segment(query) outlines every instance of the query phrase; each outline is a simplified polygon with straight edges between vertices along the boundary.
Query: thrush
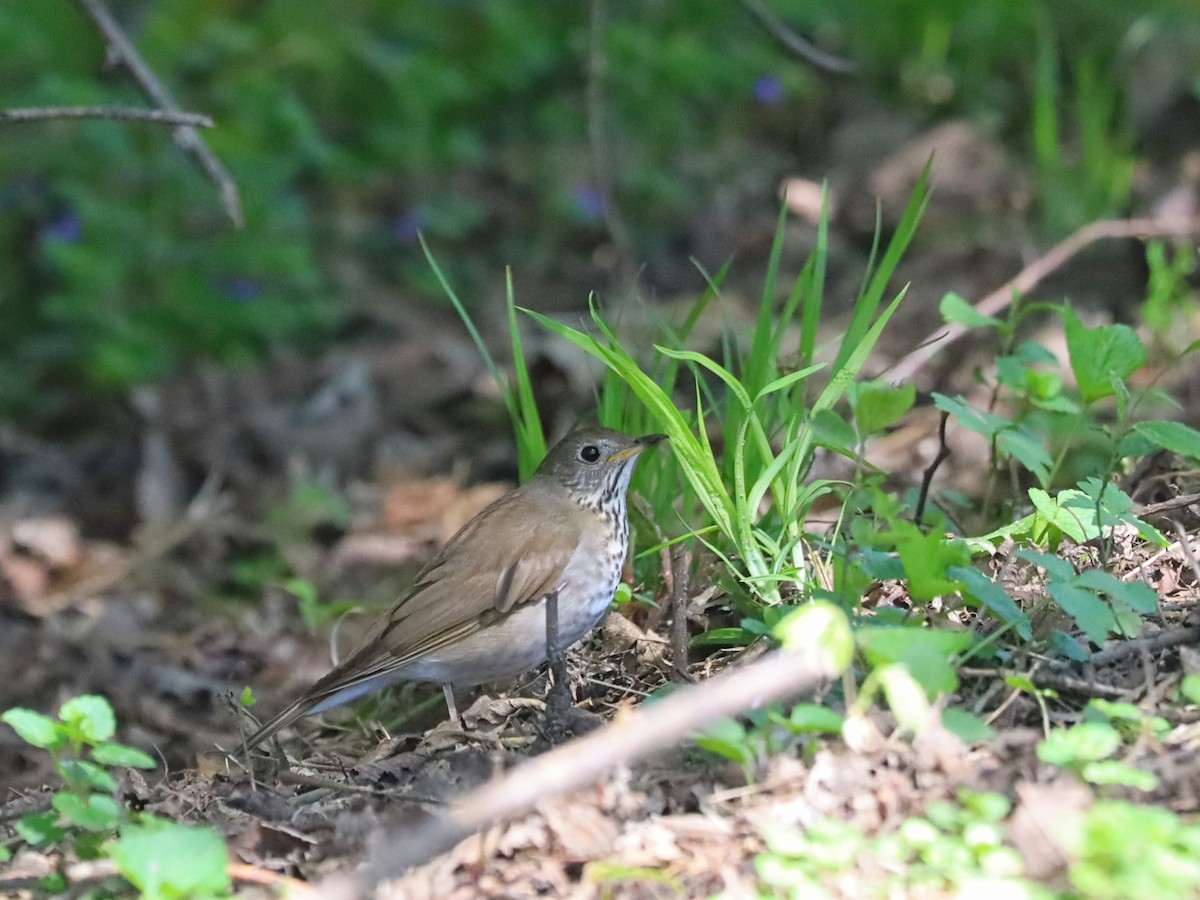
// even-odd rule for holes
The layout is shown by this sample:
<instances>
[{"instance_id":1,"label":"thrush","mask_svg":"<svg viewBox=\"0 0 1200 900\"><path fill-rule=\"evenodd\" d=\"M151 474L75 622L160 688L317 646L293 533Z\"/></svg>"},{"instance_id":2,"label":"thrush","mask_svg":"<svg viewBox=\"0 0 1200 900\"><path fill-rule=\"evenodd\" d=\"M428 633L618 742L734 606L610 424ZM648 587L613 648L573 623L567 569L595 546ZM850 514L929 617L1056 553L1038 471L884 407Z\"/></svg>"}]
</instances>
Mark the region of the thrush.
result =
<instances>
[{"instance_id":1,"label":"thrush","mask_svg":"<svg viewBox=\"0 0 1200 900\"><path fill-rule=\"evenodd\" d=\"M402 680L441 683L451 715L455 716L452 686L470 686L514 677L549 659L560 702L571 703L562 652L593 628L612 601L628 550L627 490L639 454L666 436L651 434L635 438L611 429L584 429L570 434L553 447L530 479L480 512L454 535L418 574L411 586L373 626L354 650L247 740L252 748L304 716L319 713Z\"/></svg>"}]
</instances>

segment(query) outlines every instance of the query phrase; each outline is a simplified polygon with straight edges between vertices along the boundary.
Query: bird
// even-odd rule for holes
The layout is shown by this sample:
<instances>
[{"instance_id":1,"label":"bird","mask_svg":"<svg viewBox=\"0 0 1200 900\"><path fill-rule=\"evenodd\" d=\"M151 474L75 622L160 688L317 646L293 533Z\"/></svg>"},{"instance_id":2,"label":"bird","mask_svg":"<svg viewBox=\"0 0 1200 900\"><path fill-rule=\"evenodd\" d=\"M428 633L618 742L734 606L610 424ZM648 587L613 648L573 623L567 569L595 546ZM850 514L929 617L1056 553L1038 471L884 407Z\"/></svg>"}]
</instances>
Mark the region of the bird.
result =
<instances>
[{"instance_id":1,"label":"bird","mask_svg":"<svg viewBox=\"0 0 1200 900\"><path fill-rule=\"evenodd\" d=\"M613 600L628 551L629 533L626 496L639 454L667 437L659 433L635 437L608 428L585 428L570 433L551 448L533 475L524 483L492 503L464 525L419 572L413 582L348 655L246 740L252 749L305 716L319 713L401 681L441 683L451 718L457 720L452 686L471 686L514 677L549 659L554 678L552 692L558 708L571 704L563 652L595 626Z\"/></svg>"}]
</instances>

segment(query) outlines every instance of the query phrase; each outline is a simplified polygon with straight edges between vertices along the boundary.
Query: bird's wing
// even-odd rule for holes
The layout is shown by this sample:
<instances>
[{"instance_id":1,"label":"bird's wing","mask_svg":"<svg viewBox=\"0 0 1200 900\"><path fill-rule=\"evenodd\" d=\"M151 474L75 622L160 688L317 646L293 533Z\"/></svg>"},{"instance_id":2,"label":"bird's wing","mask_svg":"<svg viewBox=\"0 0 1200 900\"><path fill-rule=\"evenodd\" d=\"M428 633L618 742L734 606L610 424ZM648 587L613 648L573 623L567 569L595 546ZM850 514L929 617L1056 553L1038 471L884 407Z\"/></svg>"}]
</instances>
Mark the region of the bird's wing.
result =
<instances>
[{"instance_id":1,"label":"bird's wing","mask_svg":"<svg viewBox=\"0 0 1200 900\"><path fill-rule=\"evenodd\" d=\"M496 502L464 527L422 571L411 590L390 610L378 633L362 642L384 651L401 665L444 646L443 636L452 635L451 642L465 636L459 629L478 630L526 603L536 603L560 586L565 571L578 546L581 532L578 509L570 500L549 497L533 505L539 514L531 519L530 504L518 502L524 491L519 490Z\"/></svg>"},{"instance_id":2,"label":"bird's wing","mask_svg":"<svg viewBox=\"0 0 1200 900\"><path fill-rule=\"evenodd\" d=\"M464 526L420 572L411 589L382 617L353 651L295 701L252 736L247 745L254 746L336 695L352 700L354 686L363 685L467 637L527 603L537 603L560 586L566 568L579 544L580 526L577 507L569 501L555 502L555 497L536 504L539 514L532 522L527 504L520 501L526 489L518 489L495 502Z\"/></svg>"}]
</instances>

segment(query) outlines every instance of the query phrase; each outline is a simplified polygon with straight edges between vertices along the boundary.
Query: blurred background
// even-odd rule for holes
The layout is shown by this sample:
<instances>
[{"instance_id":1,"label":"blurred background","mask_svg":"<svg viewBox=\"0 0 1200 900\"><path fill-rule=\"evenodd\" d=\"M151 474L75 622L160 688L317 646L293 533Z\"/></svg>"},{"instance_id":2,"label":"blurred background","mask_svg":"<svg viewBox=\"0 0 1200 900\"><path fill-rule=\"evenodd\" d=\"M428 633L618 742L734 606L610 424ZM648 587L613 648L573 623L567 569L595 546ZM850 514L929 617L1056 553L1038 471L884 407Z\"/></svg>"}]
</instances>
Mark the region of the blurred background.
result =
<instances>
[{"instance_id":1,"label":"blurred background","mask_svg":"<svg viewBox=\"0 0 1200 900\"><path fill-rule=\"evenodd\" d=\"M79 690L105 690L137 741L183 763L236 729L219 696L250 683L267 693L321 674L329 664L322 633L340 613L364 600L389 603L411 568L517 475L513 433L501 395L421 248L422 236L503 365L506 352L505 267L512 266L516 302L578 324L593 293L636 352L650 354L659 321L677 321L727 260L731 269L690 342L719 356L753 321L783 197L788 198L781 285L788 285L815 241L821 183L829 186L828 323L855 297L880 230L888 235L932 153L934 196L891 289L912 286L866 374L876 375L939 327L938 302L948 290L974 302L1066 235L1100 217L1195 218L1200 177L1200 11L1193 0L711 0L571 3L528 0L111 0L112 13L181 108L214 117L201 135L238 185L245 225L235 226L212 181L162 124L103 121L0 123L0 678L1 701L45 708ZM0 3L0 108L88 104L149 105L124 67L113 67L83 1ZM1090 321L1134 322L1168 356L1195 338L1195 239L1094 244L1037 287L1037 298L1073 302ZM550 438L595 412L596 371L580 354L523 321L526 357ZM962 344L921 373L919 389L970 390L973 367L996 349ZM0 768L32 784L42 771L10 741ZM1197 418L1187 372L1164 386ZM817 65L794 52L799 35L831 58ZM900 455L884 468L910 474L923 468ZM918 442L903 431L901 455Z\"/></svg>"},{"instance_id":2,"label":"blurred background","mask_svg":"<svg viewBox=\"0 0 1200 900\"><path fill-rule=\"evenodd\" d=\"M216 367L225 372L291 362L321 381L331 348L348 348L378 392L401 390L361 348L394 345L455 321L417 242L423 232L455 286L489 332L500 323L504 265L513 266L519 304L560 311L582 308L592 290L612 304L632 295L660 303L695 294L704 283L691 258L711 271L736 256L732 285L759 283L785 179L828 180L834 193L834 257L856 282L873 240L876 198L897 211L930 151L938 150L935 203L918 240L934 260L910 272L916 292L936 298L956 278L967 298L1000 284L1036 248L1095 217L1143 212L1180 184L1195 183L1200 139L1200 12L1187 0L984 3L971 0L768 0L778 22L855 67L852 74L831 74L798 58L758 16L759 1L541 3L530 0L205 0L128 0L111 6L141 52L184 109L210 114L218 125L203 136L235 179L244 203L245 228L232 227L213 186L162 126L102 121L6 125L0 145L0 416L23 433L59 438L110 432L123 415L138 415L130 390ZM146 104L125 72L105 70L104 46L76 3L44 0L0 7L0 90L8 107L92 103ZM1140 295L1137 265L1114 275L1132 294ZM443 358L444 370L469 363Z\"/></svg>"}]
</instances>

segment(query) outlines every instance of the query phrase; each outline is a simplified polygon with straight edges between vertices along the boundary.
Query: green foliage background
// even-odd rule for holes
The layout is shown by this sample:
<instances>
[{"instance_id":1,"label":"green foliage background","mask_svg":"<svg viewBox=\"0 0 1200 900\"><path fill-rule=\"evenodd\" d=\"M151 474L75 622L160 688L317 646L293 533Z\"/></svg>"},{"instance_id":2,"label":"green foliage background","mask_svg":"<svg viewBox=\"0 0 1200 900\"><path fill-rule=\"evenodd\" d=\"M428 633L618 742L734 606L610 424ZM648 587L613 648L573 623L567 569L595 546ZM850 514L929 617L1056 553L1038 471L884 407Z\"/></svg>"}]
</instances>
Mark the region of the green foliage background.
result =
<instances>
[{"instance_id":1,"label":"green foliage background","mask_svg":"<svg viewBox=\"0 0 1200 900\"><path fill-rule=\"evenodd\" d=\"M5 126L0 153L0 412L44 424L71 422L95 402L200 357L236 365L260 358L279 342L310 346L330 336L349 309L381 286L423 297L438 293L414 239L419 228L434 239L468 297L510 262L551 280L569 278L602 237L601 206L588 151L589 4L524 0L130 0L112 5L143 54L186 109L210 113L219 125L204 136L238 180L248 226L234 232L222 214L214 190L159 126L98 122ZM703 201L758 167L784 170L779 159L821 157L825 131L850 92L868 91L923 118L966 112L1029 147L1036 79L1033 62L1039 39L1059 48L1065 84L1082 64L1102 73L1113 114L1100 121L1100 138L1128 152L1118 67L1125 39L1137 27L1159 33L1195 16L1186 0L1126 4L1112 0L988 3L971 0L774 0L770 7L798 29L858 61L865 75L853 83L820 76L788 54L733 1L606 3L604 107L614 195L633 226L638 261L663 254L684 257L677 234ZM102 74L103 50L91 26L68 0L0 3L0 106L143 102L123 73Z\"/></svg>"}]
</instances>

